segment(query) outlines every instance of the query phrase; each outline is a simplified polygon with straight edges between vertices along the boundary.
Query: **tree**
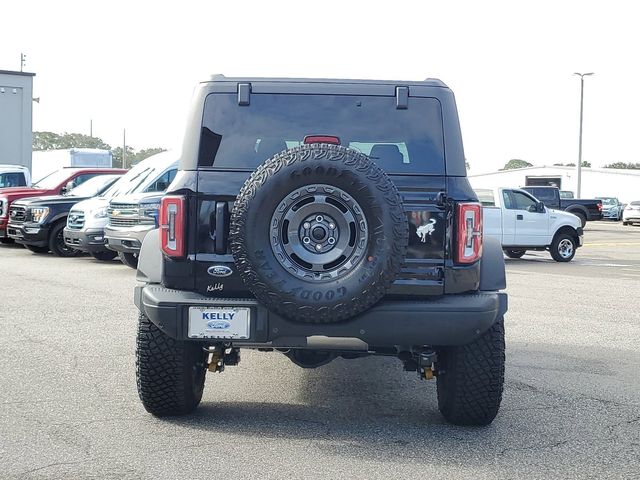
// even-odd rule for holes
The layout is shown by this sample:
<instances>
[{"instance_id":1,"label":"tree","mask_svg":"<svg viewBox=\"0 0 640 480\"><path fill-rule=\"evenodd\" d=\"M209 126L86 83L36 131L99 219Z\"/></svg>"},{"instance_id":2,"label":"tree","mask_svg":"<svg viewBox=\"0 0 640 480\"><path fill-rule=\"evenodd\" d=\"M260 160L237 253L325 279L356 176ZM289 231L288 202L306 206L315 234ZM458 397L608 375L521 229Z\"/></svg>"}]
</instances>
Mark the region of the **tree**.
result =
<instances>
[{"instance_id":1,"label":"tree","mask_svg":"<svg viewBox=\"0 0 640 480\"><path fill-rule=\"evenodd\" d=\"M127 168L131 166L134 155L134 149L130 146L126 146L126 159L125 157L126 166L123 166L123 147L117 147L112 150L113 168Z\"/></svg>"},{"instance_id":2,"label":"tree","mask_svg":"<svg viewBox=\"0 0 640 480\"><path fill-rule=\"evenodd\" d=\"M556 166L564 166L575 167L576 165L577 164L572 162L570 163L565 164L563 163L558 163L552 165ZM591 168L591 163L586 161L582 161L581 165L582 167Z\"/></svg>"},{"instance_id":3,"label":"tree","mask_svg":"<svg viewBox=\"0 0 640 480\"><path fill-rule=\"evenodd\" d=\"M114 149L108 144L98 137L94 137L78 133L67 133L59 134L52 132L33 132L33 151L60 149L83 148L94 148L108 150L112 151L113 163L114 168L122 168L123 158L123 150L121 146ZM126 146L126 168L158 153L165 151L165 149L158 147L143 149L137 152L130 146Z\"/></svg>"},{"instance_id":4,"label":"tree","mask_svg":"<svg viewBox=\"0 0 640 480\"><path fill-rule=\"evenodd\" d=\"M640 169L640 163L634 163L618 162L614 162L614 163L607 165L604 166L604 168L625 169Z\"/></svg>"},{"instance_id":5,"label":"tree","mask_svg":"<svg viewBox=\"0 0 640 480\"><path fill-rule=\"evenodd\" d=\"M526 161L519 159L510 159L501 170L505 170L523 168L534 166L532 164Z\"/></svg>"},{"instance_id":6,"label":"tree","mask_svg":"<svg viewBox=\"0 0 640 480\"><path fill-rule=\"evenodd\" d=\"M155 154L165 151L165 149L159 147L143 149L137 152L131 146L127 146L126 156L124 168L129 168L133 165ZM112 150L113 160L113 164L115 168L123 168L122 163L122 155L123 151L122 147L118 147Z\"/></svg>"},{"instance_id":7,"label":"tree","mask_svg":"<svg viewBox=\"0 0 640 480\"><path fill-rule=\"evenodd\" d=\"M52 132L33 132L33 141L32 145L34 151L50 150L59 148L60 140L60 135Z\"/></svg>"},{"instance_id":8,"label":"tree","mask_svg":"<svg viewBox=\"0 0 640 480\"><path fill-rule=\"evenodd\" d=\"M107 150L111 150L111 146L107 144L100 138L77 133L67 133L59 134L51 132L34 132L33 137L33 150L39 151L44 150L79 148L94 148Z\"/></svg>"},{"instance_id":9,"label":"tree","mask_svg":"<svg viewBox=\"0 0 640 480\"><path fill-rule=\"evenodd\" d=\"M139 162L153 155L166 151L166 149L158 147L154 147L156 148L151 148L143 149L139 151L135 154L135 163Z\"/></svg>"}]
</instances>

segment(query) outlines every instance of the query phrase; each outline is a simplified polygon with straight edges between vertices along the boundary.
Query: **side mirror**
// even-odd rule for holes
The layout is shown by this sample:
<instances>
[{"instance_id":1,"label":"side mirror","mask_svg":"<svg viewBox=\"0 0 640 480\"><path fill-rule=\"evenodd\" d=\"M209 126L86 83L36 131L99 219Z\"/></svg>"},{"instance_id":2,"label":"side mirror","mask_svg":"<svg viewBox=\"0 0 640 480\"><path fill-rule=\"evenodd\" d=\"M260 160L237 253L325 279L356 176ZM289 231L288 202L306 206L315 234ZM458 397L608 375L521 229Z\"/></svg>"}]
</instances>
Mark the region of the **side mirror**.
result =
<instances>
[{"instance_id":1,"label":"side mirror","mask_svg":"<svg viewBox=\"0 0 640 480\"><path fill-rule=\"evenodd\" d=\"M73 181L70 181L62 188L61 193L63 195L65 195L74 188L74 184Z\"/></svg>"},{"instance_id":2,"label":"side mirror","mask_svg":"<svg viewBox=\"0 0 640 480\"><path fill-rule=\"evenodd\" d=\"M544 213L545 211L545 207L543 202L539 202L536 206L537 208L537 212L540 213Z\"/></svg>"}]
</instances>

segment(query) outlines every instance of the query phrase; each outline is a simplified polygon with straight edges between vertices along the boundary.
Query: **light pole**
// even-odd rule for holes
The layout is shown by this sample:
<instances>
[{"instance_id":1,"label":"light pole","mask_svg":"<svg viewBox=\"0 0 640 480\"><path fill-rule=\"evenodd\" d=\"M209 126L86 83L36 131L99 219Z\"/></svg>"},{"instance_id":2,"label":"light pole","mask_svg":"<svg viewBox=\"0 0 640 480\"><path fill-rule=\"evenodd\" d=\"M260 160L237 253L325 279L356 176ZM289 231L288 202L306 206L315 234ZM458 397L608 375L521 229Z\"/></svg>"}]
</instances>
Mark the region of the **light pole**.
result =
<instances>
[{"instance_id":1,"label":"light pole","mask_svg":"<svg viewBox=\"0 0 640 480\"><path fill-rule=\"evenodd\" d=\"M580 113L579 136L579 149L577 169L577 186L576 197L580 199L581 193L581 175L582 153L582 143L583 121L583 108L584 86L584 77L593 75L593 72L585 73L577 73L577 72L573 74L581 77L580 104Z\"/></svg>"}]
</instances>

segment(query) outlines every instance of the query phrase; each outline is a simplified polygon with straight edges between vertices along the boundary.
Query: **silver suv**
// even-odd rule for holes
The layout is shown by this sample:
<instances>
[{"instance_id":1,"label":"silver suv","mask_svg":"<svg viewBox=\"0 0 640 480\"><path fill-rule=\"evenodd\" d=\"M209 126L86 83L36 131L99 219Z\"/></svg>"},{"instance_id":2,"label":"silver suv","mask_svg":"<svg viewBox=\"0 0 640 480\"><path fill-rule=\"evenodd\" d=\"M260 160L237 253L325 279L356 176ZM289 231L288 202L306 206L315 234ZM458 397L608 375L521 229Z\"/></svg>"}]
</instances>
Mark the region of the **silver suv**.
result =
<instances>
[{"instance_id":1,"label":"silver suv","mask_svg":"<svg viewBox=\"0 0 640 480\"><path fill-rule=\"evenodd\" d=\"M117 252L121 260L124 264L133 268L137 267L138 256L143 240L149 231L157 228L157 222L158 210L163 193L173 181L177 171L177 154L170 152L164 152L153 157L155 162L142 169L136 178L140 187L135 189L133 194L115 196L109 203L107 210L108 221L104 231L104 243L108 249Z\"/></svg>"}]
</instances>

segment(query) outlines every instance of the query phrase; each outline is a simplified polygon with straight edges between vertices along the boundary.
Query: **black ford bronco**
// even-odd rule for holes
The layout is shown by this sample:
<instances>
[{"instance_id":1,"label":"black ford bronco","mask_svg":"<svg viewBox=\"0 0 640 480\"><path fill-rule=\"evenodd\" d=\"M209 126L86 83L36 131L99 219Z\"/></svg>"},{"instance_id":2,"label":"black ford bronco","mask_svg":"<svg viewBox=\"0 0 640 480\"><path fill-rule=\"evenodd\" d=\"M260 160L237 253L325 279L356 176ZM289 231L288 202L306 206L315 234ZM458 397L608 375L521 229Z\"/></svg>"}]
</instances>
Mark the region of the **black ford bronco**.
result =
<instances>
[{"instance_id":1,"label":"black ford bronco","mask_svg":"<svg viewBox=\"0 0 640 480\"><path fill-rule=\"evenodd\" d=\"M436 378L439 409L449 422L464 425L486 425L496 417L502 396L505 355L503 316L507 309L504 263L500 244L482 236L482 209L467 180L460 129L453 92L439 80L416 82L249 78L229 78L218 75L201 84L195 94L178 173L161 203L158 233L146 236L139 258L135 302L140 312L137 342L137 387L144 407L156 416L190 413L201 401L207 369L216 373L240 362L240 349L281 352L302 368L315 368L336 359L383 355L399 357L406 371L415 371L424 379Z\"/></svg>"}]
</instances>

